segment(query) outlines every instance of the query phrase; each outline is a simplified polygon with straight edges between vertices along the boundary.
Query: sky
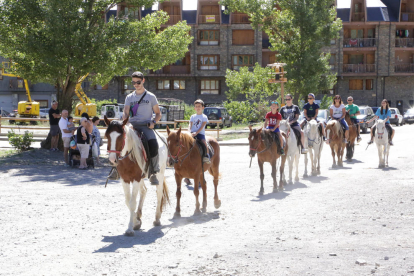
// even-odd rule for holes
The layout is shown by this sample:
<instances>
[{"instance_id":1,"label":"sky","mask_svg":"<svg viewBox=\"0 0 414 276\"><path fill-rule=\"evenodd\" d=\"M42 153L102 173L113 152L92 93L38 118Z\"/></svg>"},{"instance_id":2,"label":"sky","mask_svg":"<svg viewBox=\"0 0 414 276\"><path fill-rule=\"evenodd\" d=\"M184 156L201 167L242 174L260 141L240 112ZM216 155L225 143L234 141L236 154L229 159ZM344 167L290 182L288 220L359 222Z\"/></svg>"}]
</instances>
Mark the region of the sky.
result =
<instances>
[{"instance_id":1,"label":"sky","mask_svg":"<svg viewBox=\"0 0 414 276\"><path fill-rule=\"evenodd\" d=\"M197 1L195 0L183 0L183 10L196 10L197 8Z\"/></svg>"},{"instance_id":2,"label":"sky","mask_svg":"<svg viewBox=\"0 0 414 276\"><path fill-rule=\"evenodd\" d=\"M385 5L379 0L367 0L367 7L385 7ZM351 0L337 0L337 7L340 8L350 8L351 2Z\"/></svg>"}]
</instances>

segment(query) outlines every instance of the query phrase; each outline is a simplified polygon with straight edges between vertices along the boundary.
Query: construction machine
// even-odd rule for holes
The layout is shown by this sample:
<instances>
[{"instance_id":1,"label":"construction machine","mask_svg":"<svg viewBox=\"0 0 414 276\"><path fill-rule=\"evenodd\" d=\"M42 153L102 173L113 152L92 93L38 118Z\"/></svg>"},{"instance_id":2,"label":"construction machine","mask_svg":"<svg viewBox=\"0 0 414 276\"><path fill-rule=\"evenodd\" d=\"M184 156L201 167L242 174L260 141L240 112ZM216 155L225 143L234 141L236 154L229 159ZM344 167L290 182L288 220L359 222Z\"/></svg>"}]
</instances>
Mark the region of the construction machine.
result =
<instances>
[{"instance_id":1,"label":"construction machine","mask_svg":"<svg viewBox=\"0 0 414 276\"><path fill-rule=\"evenodd\" d=\"M83 113L87 113L88 114L90 118L97 115L97 108L96 104L91 102L84 92L81 86L83 81L84 81L89 74L87 74L79 78L78 83L77 83L75 88L75 92L81 102L76 105L75 110L75 116L80 118Z\"/></svg>"},{"instance_id":2,"label":"construction machine","mask_svg":"<svg viewBox=\"0 0 414 276\"><path fill-rule=\"evenodd\" d=\"M28 100L29 101L20 101L18 104L18 113L20 117L26 117L28 118L39 117L39 112L40 106L39 102L32 101L29 88L28 81L25 79L23 79L25 89ZM2 62L2 65L1 72L3 76L13 77L20 78L18 75L8 72L8 69L10 69L10 63L8 62Z\"/></svg>"}]
</instances>

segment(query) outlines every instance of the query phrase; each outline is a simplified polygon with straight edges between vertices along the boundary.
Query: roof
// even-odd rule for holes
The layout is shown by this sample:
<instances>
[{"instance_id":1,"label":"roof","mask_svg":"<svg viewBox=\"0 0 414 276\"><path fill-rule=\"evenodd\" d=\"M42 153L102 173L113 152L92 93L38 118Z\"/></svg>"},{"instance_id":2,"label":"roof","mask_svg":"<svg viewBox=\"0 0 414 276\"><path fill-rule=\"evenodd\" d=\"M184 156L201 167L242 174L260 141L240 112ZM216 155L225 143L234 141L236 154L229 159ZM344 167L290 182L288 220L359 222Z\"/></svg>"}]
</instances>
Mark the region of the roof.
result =
<instances>
[{"instance_id":1,"label":"roof","mask_svg":"<svg viewBox=\"0 0 414 276\"><path fill-rule=\"evenodd\" d=\"M337 9L337 17L341 19L344 22L349 22L350 16L350 8L340 8L342 9Z\"/></svg>"}]
</instances>

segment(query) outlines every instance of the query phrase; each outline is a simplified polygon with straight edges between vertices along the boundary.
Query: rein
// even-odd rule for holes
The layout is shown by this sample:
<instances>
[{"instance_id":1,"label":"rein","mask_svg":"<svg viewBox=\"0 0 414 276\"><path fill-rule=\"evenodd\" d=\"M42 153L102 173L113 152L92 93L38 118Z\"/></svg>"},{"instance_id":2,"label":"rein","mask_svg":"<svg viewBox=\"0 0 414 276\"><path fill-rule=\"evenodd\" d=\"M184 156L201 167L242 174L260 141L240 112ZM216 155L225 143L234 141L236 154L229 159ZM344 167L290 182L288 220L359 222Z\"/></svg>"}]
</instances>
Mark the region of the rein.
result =
<instances>
[{"instance_id":1,"label":"rein","mask_svg":"<svg viewBox=\"0 0 414 276\"><path fill-rule=\"evenodd\" d=\"M174 163L178 163L180 158L185 157L181 160L180 167L184 161L189 155L194 147L196 142L195 138L194 141L190 149L184 154L180 156L179 155L182 148L186 148L182 143L180 138L180 144L179 149L176 155L175 156L171 154L169 150L169 154L168 157L172 158L174 162ZM168 146L166 147L168 148Z\"/></svg>"},{"instance_id":2,"label":"rein","mask_svg":"<svg viewBox=\"0 0 414 276\"><path fill-rule=\"evenodd\" d=\"M123 143L122 147L120 151L113 150L109 150L106 152L111 153L116 153L116 160L119 161L124 159L132 153L132 148L131 151L127 152L127 154L123 156L121 156L121 152L122 152L125 146L125 141L126 139L125 132L123 136L124 140L123 138Z\"/></svg>"},{"instance_id":3,"label":"rein","mask_svg":"<svg viewBox=\"0 0 414 276\"><path fill-rule=\"evenodd\" d=\"M259 136L259 140L258 145L256 148L250 148L250 150L255 151L258 153L256 154L258 154L262 153L266 151L271 147L267 147L263 150L259 152L258 152L257 151L261 144L261 140Z\"/></svg>"}]
</instances>

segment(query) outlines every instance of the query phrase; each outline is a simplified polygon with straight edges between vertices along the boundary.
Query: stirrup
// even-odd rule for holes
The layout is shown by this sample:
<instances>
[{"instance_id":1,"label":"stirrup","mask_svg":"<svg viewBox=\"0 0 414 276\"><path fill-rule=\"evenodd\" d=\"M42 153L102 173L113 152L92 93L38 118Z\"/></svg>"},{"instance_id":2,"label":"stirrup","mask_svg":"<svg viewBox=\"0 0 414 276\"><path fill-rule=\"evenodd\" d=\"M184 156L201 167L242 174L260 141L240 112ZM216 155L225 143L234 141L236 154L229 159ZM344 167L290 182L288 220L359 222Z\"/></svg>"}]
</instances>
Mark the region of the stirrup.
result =
<instances>
[{"instance_id":1,"label":"stirrup","mask_svg":"<svg viewBox=\"0 0 414 276\"><path fill-rule=\"evenodd\" d=\"M112 168L107 178L109 179L107 180L119 180L120 178L118 171L116 167L112 167Z\"/></svg>"},{"instance_id":2,"label":"stirrup","mask_svg":"<svg viewBox=\"0 0 414 276\"><path fill-rule=\"evenodd\" d=\"M308 149L302 148L301 150L301 154L307 154L308 153Z\"/></svg>"},{"instance_id":3,"label":"stirrup","mask_svg":"<svg viewBox=\"0 0 414 276\"><path fill-rule=\"evenodd\" d=\"M207 164L211 164L210 159L208 156L204 156L202 160L203 162L203 163Z\"/></svg>"},{"instance_id":4,"label":"stirrup","mask_svg":"<svg viewBox=\"0 0 414 276\"><path fill-rule=\"evenodd\" d=\"M149 180L152 186L153 185L159 185L159 182L157 178L157 176L155 173L151 175L149 179Z\"/></svg>"},{"instance_id":5,"label":"stirrup","mask_svg":"<svg viewBox=\"0 0 414 276\"><path fill-rule=\"evenodd\" d=\"M357 138L357 142L359 143L362 139L359 135Z\"/></svg>"},{"instance_id":6,"label":"stirrup","mask_svg":"<svg viewBox=\"0 0 414 276\"><path fill-rule=\"evenodd\" d=\"M368 143L368 145L372 144L373 142L371 139Z\"/></svg>"},{"instance_id":7,"label":"stirrup","mask_svg":"<svg viewBox=\"0 0 414 276\"><path fill-rule=\"evenodd\" d=\"M389 143L392 147L394 145L391 139L389 142Z\"/></svg>"},{"instance_id":8,"label":"stirrup","mask_svg":"<svg viewBox=\"0 0 414 276\"><path fill-rule=\"evenodd\" d=\"M280 155L283 155L281 156L285 155L285 152L283 148L281 149L280 150Z\"/></svg>"}]
</instances>

